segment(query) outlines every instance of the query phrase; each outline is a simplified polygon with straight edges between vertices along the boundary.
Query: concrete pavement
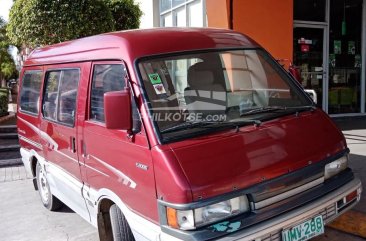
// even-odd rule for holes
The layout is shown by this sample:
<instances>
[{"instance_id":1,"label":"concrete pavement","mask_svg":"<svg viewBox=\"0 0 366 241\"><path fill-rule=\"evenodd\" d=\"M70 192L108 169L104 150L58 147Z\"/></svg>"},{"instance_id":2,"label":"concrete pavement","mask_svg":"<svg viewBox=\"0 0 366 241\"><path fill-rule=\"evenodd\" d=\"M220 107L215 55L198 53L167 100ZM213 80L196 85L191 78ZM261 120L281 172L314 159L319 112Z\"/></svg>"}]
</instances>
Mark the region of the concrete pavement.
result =
<instances>
[{"instance_id":1,"label":"concrete pavement","mask_svg":"<svg viewBox=\"0 0 366 241\"><path fill-rule=\"evenodd\" d=\"M98 237L97 230L70 209L66 207L56 212L51 212L44 208L41 202L38 192L34 190L32 182L29 176L25 174L25 167L9 167L0 169L0 195L1 199L0 204L0 212L2 217L0 220L0 240L13 241L84 241L98 241ZM361 241L365 239L356 236L338 231L327 227L324 234L312 240L315 241Z\"/></svg>"},{"instance_id":2,"label":"concrete pavement","mask_svg":"<svg viewBox=\"0 0 366 241\"><path fill-rule=\"evenodd\" d=\"M49 241L98 241L98 237L97 230L70 209L66 207L56 212L51 212L44 208L40 200L39 194L34 189L31 179L23 179L21 180L11 181L0 183L0 212L1 216L0 223L0 240L13 241Z\"/></svg>"},{"instance_id":3,"label":"concrete pavement","mask_svg":"<svg viewBox=\"0 0 366 241\"><path fill-rule=\"evenodd\" d=\"M30 176L26 172L24 166L19 166L19 161L13 153L9 152L0 152L1 165L0 166L0 240L13 241L99 241L98 234L96 229L67 207L64 207L60 210L56 212L51 212L44 208L41 202L38 192L34 190L33 184ZM9 106L10 115L0 118L0 125L15 125L14 112L16 105ZM9 144L7 139L0 138L0 145L4 145Z\"/></svg>"}]
</instances>

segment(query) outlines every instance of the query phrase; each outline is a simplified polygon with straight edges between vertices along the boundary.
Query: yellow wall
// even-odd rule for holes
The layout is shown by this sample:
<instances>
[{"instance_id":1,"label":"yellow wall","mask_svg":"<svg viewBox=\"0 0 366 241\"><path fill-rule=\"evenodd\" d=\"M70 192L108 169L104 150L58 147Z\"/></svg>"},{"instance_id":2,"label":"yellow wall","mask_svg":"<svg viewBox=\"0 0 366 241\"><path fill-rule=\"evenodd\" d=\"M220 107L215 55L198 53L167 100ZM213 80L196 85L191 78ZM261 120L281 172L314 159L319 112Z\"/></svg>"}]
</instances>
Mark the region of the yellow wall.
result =
<instances>
[{"instance_id":1,"label":"yellow wall","mask_svg":"<svg viewBox=\"0 0 366 241\"><path fill-rule=\"evenodd\" d=\"M233 4L233 29L249 36L255 40L271 53L276 59L292 59L293 47L293 0L232 0ZM230 24L230 0L206 0L206 6L208 22L209 27L229 28Z\"/></svg>"}]
</instances>

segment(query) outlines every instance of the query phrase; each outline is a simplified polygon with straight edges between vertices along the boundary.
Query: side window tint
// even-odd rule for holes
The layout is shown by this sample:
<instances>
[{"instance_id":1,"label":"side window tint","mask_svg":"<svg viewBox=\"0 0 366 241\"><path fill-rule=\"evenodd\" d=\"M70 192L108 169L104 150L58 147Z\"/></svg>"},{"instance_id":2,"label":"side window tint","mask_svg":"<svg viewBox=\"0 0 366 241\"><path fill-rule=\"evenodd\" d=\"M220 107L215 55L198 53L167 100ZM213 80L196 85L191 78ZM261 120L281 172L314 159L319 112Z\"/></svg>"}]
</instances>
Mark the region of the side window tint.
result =
<instances>
[{"instance_id":1,"label":"side window tint","mask_svg":"<svg viewBox=\"0 0 366 241\"><path fill-rule=\"evenodd\" d=\"M104 122L105 121L104 114L104 93L112 91L116 91L123 90L125 86L125 79L124 81L125 71L123 65L119 64L100 64L94 66L93 76L92 80L91 99L91 103L90 118L97 121Z\"/></svg>"},{"instance_id":2,"label":"side window tint","mask_svg":"<svg viewBox=\"0 0 366 241\"><path fill-rule=\"evenodd\" d=\"M47 76L46 83L45 93L43 99L43 113L44 117L52 120L56 121L56 108L58 101L58 90L61 71L52 71L54 72L49 72Z\"/></svg>"},{"instance_id":3,"label":"side window tint","mask_svg":"<svg viewBox=\"0 0 366 241\"><path fill-rule=\"evenodd\" d=\"M45 118L63 123L69 125L73 125L74 123L76 109L76 105L77 89L79 81L80 75L78 69L68 69L66 70L60 70L52 71L48 72L46 81L45 92L43 100L43 114Z\"/></svg>"},{"instance_id":4,"label":"side window tint","mask_svg":"<svg viewBox=\"0 0 366 241\"><path fill-rule=\"evenodd\" d=\"M59 121L70 125L74 124L76 109L77 89L79 81L79 70L64 70L61 77L61 81L59 89L59 93L60 99L59 106L58 119Z\"/></svg>"},{"instance_id":5,"label":"side window tint","mask_svg":"<svg viewBox=\"0 0 366 241\"><path fill-rule=\"evenodd\" d=\"M20 97L20 110L34 114L38 114L39 110L38 111L38 106L40 94L41 81L42 73L41 71L28 71L23 74L25 75L24 76L22 82Z\"/></svg>"}]
</instances>

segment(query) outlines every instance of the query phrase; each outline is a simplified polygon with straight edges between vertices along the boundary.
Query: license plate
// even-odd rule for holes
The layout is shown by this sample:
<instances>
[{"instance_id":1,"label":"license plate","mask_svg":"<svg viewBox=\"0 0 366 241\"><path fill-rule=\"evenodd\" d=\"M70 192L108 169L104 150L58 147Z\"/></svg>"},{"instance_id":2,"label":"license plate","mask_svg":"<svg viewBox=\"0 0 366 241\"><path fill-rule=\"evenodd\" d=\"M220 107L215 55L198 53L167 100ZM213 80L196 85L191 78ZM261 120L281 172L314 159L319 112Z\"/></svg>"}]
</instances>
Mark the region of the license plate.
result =
<instances>
[{"instance_id":1,"label":"license plate","mask_svg":"<svg viewBox=\"0 0 366 241\"><path fill-rule=\"evenodd\" d=\"M288 229L282 231L282 241L304 241L324 233L324 224L323 219L321 215L319 215L298 225Z\"/></svg>"}]
</instances>

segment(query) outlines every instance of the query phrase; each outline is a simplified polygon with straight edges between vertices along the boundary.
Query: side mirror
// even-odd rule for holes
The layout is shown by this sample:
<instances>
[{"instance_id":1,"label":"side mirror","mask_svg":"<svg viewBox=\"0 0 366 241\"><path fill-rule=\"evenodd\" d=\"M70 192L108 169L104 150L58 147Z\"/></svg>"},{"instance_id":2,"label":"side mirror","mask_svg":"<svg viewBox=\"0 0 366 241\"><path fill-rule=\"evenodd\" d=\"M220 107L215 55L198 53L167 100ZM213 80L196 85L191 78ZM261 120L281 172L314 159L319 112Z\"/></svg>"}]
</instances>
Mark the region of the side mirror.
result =
<instances>
[{"instance_id":1,"label":"side mirror","mask_svg":"<svg viewBox=\"0 0 366 241\"><path fill-rule=\"evenodd\" d=\"M125 90L108 92L104 94L104 106L105 122L107 129L119 129L126 130L130 132L132 129L132 116L131 97L129 88L125 88Z\"/></svg>"}]
</instances>

